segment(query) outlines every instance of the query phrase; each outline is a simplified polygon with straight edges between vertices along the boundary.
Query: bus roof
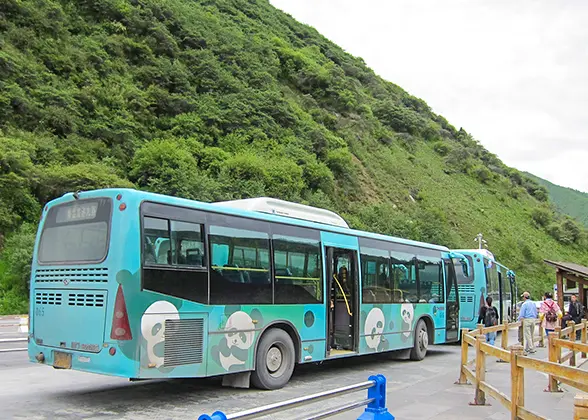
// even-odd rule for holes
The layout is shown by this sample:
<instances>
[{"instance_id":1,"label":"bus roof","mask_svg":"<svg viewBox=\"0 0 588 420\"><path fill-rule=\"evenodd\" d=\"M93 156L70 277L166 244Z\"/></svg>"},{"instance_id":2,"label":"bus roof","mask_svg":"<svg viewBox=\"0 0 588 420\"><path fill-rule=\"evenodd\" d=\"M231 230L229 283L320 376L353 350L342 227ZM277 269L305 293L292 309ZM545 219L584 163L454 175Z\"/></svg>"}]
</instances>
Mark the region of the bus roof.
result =
<instances>
[{"instance_id":1,"label":"bus roof","mask_svg":"<svg viewBox=\"0 0 588 420\"><path fill-rule=\"evenodd\" d=\"M496 262L496 259L492 252L486 249L452 249L451 251L457 252L459 253L471 255L472 254L480 254L485 257L488 258L494 262Z\"/></svg>"},{"instance_id":2,"label":"bus roof","mask_svg":"<svg viewBox=\"0 0 588 420\"><path fill-rule=\"evenodd\" d=\"M254 198L226 201L213 203L214 205L227 207L283 216L298 219L336 226L344 228L349 228L348 224L341 216L334 212L324 209L309 206L268 197L259 197Z\"/></svg>"},{"instance_id":3,"label":"bus roof","mask_svg":"<svg viewBox=\"0 0 588 420\"><path fill-rule=\"evenodd\" d=\"M361 237L386 241L446 252L450 252L448 248L444 246L422 242L370 232L356 230L346 227L341 227L330 224L324 224L281 215L255 211L225 204L228 202L208 203L189 199L181 198L160 194L125 188L107 188L79 192L80 198L86 195L97 197L105 193L112 195L120 193L130 193L134 195L140 196L142 201L152 201L167 204L225 214L245 217L253 219L269 221L303 227L308 227L316 229L340 234L355 235ZM62 196L53 200L48 204L55 204L73 199L73 193L67 193Z\"/></svg>"},{"instance_id":4,"label":"bus roof","mask_svg":"<svg viewBox=\"0 0 588 420\"><path fill-rule=\"evenodd\" d=\"M491 260L493 263L510 271L512 271L506 266L500 262L496 260L496 258L492 252L486 249L479 249L475 248L477 249L461 249L463 250L452 249L451 251L459 253L466 255L480 254L485 257Z\"/></svg>"}]
</instances>

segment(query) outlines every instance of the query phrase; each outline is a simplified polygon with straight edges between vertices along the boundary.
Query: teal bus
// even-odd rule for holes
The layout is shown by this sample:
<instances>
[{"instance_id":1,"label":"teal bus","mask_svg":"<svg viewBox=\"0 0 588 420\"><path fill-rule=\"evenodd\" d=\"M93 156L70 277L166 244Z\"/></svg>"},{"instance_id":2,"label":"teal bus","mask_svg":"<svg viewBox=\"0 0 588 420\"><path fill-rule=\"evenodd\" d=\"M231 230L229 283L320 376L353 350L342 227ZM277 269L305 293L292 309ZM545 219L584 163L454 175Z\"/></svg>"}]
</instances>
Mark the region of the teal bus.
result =
<instances>
[{"instance_id":1,"label":"teal bus","mask_svg":"<svg viewBox=\"0 0 588 420\"><path fill-rule=\"evenodd\" d=\"M104 189L65 194L44 206L34 250L30 288L30 326L28 352L30 361L62 369L69 369L135 379L223 376L223 385L237 387L281 388L289 381L295 365L351 356L407 349L412 360L423 360L430 344L457 342L459 331L459 300L454 262L458 256L445 247L353 230L334 212L270 198L257 198L215 203L207 203L127 189Z\"/></svg>"},{"instance_id":2,"label":"teal bus","mask_svg":"<svg viewBox=\"0 0 588 420\"><path fill-rule=\"evenodd\" d=\"M456 272L460 301L460 324L462 328L476 329L480 310L485 304L486 297L492 297L493 304L498 310L500 322L516 322L516 302L517 292L516 277L514 272L496 260L495 256L488 249L463 249L453 251L465 257L472 268L470 273L465 274L461 269L461 265L456 265Z\"/></svg>"}]
</instances>

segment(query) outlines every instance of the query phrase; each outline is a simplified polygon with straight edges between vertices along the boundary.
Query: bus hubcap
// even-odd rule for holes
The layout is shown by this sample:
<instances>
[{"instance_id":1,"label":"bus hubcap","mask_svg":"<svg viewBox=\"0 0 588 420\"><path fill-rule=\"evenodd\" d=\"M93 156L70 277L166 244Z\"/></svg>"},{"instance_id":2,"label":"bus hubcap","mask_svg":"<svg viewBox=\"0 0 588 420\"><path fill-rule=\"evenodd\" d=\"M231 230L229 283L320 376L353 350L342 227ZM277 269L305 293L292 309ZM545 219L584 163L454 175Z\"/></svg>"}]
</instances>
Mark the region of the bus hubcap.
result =
<instances>
[{"instance_id":1,"label":"bus hubcap","mask_svg":"<svg viewBox=\"0 0 588 420\"><path fill-rule=\"evenodd\" d=\"M428 336L426 331L421 331L420 334L421 351L422 350L426 350L428 346Z\"/></svg>"},{"instance_id":2,"label":"bus hubcap","mask_svg":"<svg viewBox=\"0 0 588 420\"><path fill-rule=\"evenodd\" d=\"M273 347L269 349L266 358L266 365L269 371L273 373L277 371L280 367L282 363L282 353L278 347Z\"/></svg>"}]
</instances>

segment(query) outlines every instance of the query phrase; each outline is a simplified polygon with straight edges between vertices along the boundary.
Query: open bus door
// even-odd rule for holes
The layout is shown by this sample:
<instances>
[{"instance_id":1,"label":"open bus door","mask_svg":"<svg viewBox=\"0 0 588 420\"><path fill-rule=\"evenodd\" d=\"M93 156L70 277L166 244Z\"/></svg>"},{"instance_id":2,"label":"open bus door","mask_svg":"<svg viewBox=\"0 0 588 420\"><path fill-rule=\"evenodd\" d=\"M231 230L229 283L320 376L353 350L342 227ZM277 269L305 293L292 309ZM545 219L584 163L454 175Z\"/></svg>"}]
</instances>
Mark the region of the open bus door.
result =
<instances>
[{"instance_id":1,"label":"open bus door","mask_svg":"<svg viewBox=\"0 0 588 420\"><path fill-rule=\"evenodd\" d=\"M509 322L514 322L517 320L518 316L516 308L516 304L518 297L518 292L515 278L515 274L512 270L508 270L506 274L509 281L511 294L511 298L509 312Z\"/></svg>"},{"instance_id":2,"label":"open bus door","mask_svg":"<svg viewBox=\"0 0 588 420\"><path fill-rule=\"evenodd\" d=\"M505 284L505 279L502 272L501 268L497 264L496 268L498 277L499 293L499 302L494 306L497 306L499 310L499 323L503 323L506 318L505 309L507 305L506 290L510 290L509 284Z\"/></svg>"},{"instance_id":3,"label":"open bus door","mask_svg":"<svg viewBox=\"0 0 588 420\"><path fill-rule=\"evenodd\" d=\"M446 342L454 342L459 340L460 326L460 314L459 310L460 306L457 279L454 265L453 258L459 258L463 265L462 269L464 273L468 274L470 270L469 264L463 255L454 253L448 253L443 259L445 270L446 304Z\"/></svg>"},{"instance_id":4,"label":"open bus door","mask_svg":"<svg viewBox=\"0 0 588 420\"><path fill-rule=\"evenodd\" d=\"M329 294L328 306L327 355L329 357L358 352L358 325L359 319L357 315L359 306L358 294L359 286L359 262L357 250L344 247L325 246L324 250L326 259L327 283Z\"/></svg>"}]
</instances>

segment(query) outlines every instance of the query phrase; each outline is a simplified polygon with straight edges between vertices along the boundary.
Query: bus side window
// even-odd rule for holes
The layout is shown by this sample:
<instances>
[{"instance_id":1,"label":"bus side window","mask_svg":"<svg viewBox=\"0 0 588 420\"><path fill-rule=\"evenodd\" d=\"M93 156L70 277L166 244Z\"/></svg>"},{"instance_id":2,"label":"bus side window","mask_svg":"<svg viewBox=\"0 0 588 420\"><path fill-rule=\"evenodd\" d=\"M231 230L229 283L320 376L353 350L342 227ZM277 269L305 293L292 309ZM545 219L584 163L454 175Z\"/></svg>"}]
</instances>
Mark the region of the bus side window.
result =
<instances>
[{"instance_id":1,"label":"bus side window","mask_svg":"<svg viewBox=\"0 0 588 420\"><path fill-rule=\"evenodd\" d=\"M211 252L210 289L210 304L272 304L272 288L269 255L269 236L267 232L211 224L209 238ZM235 219L233 226L241 222Z\"/></svg>"},{"instance_id":2,"label":"bus side window","mask_svg":"<svg viewBox=\"0 0 588 420\"><path fill-rule=\"evenodd\" d=\"M208 303L208 274L205 268L205 261L201 258L189 261L189 249L203 250L201 231L201 224L173 221L151 217L143 217L143 235L145 243L143 254L142 288L163 294L197 302Z\"/></svg>"},{"instance_id":3,"label":"bus side window","mask_svg":"<svg viewBox=\"0 0 588 420\"><path fill-rule=\"evenodd\" d=\"M380 249L362 246L360 258L361 260L362 286L363 303L393 303L395 294L394 285L390 278L389 262L390 260L388 251L384 249Z\"/></svg>"},{"instance_id":4,"label":"bus side window","mask_svg":"<svg viewBox=\"0 0 588 420\"><path fill-rule=\"evenodd\" d=\"M397 252L391 252L392 273L392 277L402 296L402 302L411 303L417 303L419 299L418 294L417 282L415 264L415 256L409 254Z\"/></svg>"},{"instance_id":5,"label":"bus side window","mask_svg":"<svg viewBox=\"0 0 588 420\"><path fill-rule=\"evenodd\" d=\"M172 250L173 260L173 264L200 267L205 267L203 235L202 237L202 226L198 224L185 222L171 221L172 243L175 249Z\"/></svg>"},{"instance_id":6,"label":"bus side window","mask_svg":"<svg viewBox=\"0 0 588 420\"><path fill-rule=\"evenodd\" d=\"M419 261L419 280L420 290L419 303L440 303L444 302L443 281L441 259L431 258L421 258Z\"/></svg>"},{"instance_id":7,"label":"bus side window","mask_svg":"<svg viewBox=\"0 0 588 420\"><path fill-rule=\"evenodd\" d=\"M319 303L323 301L322 278L320 268L320 242L317 240L274 234L273 238L274 256L274 273L275 303L287 304L292 303Z\"/></svg>"},{"instance_id":8,"label":"bus side window","mask_svg":"<svg viewBox=\"0 0 588 420\"><path fill-rule=\"evenodd\" d=\"M169 249L169 225L167 220L149 217L145 217L143 221L144 239L143 260L145 264L150 264L165 265L169 264L167 256L167 252Z\"/></svg>"}]
</instances>

